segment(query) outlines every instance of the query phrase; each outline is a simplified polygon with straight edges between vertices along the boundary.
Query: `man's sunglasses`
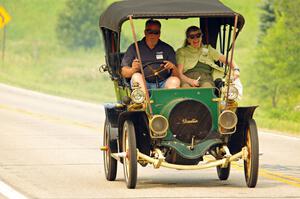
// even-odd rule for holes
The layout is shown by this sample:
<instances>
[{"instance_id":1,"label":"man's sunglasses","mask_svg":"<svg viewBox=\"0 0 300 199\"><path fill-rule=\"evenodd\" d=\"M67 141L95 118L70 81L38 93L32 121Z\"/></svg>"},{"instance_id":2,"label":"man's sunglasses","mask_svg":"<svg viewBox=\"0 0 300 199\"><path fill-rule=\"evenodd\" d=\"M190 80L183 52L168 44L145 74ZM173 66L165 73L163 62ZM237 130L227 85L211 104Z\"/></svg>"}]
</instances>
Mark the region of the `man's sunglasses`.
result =
<instances>
[{"instance_id":1,"label":"man's sunglasses","mask_svg":"<svg viewBox=\"0 0 300 199\"><path fill-rule=\"evenodd\" d=\"M198 38L199 38L203 35L200 33L196 33L198 34L191 34L187 37L191 39Z\"/></svg>"},{"instance_id":2,"label":"man's sunglasses","mask_svg":"<svg viewBox=\"0 0 300 199\"><path fill-rule=\"evenodd\" d=\"M160 34L160 30L156 30L146 29L146 33L149 34L153 34L157 35Z\"/></svg>"}]
</instances>

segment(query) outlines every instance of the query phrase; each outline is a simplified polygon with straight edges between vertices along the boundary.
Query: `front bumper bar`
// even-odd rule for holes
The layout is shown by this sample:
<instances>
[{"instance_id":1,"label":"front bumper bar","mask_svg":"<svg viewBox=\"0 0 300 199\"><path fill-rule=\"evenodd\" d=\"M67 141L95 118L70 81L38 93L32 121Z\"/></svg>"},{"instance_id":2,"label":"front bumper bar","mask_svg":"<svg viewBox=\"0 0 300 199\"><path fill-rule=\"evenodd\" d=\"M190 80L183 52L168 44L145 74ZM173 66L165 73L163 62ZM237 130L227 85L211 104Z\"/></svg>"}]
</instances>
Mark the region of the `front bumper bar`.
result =
<instances>
[{"instance_id":1,"label":"front bumper bar","mask_svg":"<svg viewBox=\"0 0 300 199\"><path fill-rule=\"evenodd\" d=\"M223 168L226 168L229 162L236 161L242 158L242 159L246 159L248 155L248 152L247 147L243 147L241 151L235 154L228 157L225 157L221 159L217 160L213 160L205 162L201 162L197 165L181 165L168 163L164 161L164 158L161 153L160 150L156 150L157 156L157 158L153 158L146 155L138 151L137 152L138 160L146 161L147 162L153 164L154 168L159 168L160 166L173 169L182 170L197 170L220 166Z\"/></svg>"}]
</instances>

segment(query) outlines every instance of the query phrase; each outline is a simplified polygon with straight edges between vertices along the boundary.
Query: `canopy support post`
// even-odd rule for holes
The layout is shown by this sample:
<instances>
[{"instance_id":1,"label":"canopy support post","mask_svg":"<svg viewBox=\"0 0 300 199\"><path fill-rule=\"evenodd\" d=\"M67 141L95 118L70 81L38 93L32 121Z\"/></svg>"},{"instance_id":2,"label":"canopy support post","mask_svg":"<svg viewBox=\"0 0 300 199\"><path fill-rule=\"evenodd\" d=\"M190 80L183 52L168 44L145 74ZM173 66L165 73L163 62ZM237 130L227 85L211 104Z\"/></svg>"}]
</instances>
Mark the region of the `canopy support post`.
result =
<instances>
[{"instance_id":1,"label":"canopy support post","mask_svg":"<svg viewBox=\"0 0 300 199\"><path fill-rule=\"evenodd\" d=\"M133 15L129 15L129 18L132 32L134 41L137 54L138 59L140 64L140 67L143 78L142 77L145 90L146 102L148 108L149 106L149 111L151 116L153 115L152 106L151 108L149 93L147 87L144 73L143 66L138 45L136 35L133 21L132 16Z\"/></svg>"},{"instance_id":2,"label":"canopy support post","mask_svg":"<svg viewBox=\"0 0 300 199\"><path fill-rule=\"evenodd\" d=\"M224 21L223 26L223 39L222 48L223 52L222 52L224 55L225 51L225 43L226 29L226 25Z\"/></svg>"},{"instance_id":3,"label":"canopy support post","mask_svg":"<svg viewBox=\"0 0 300 199\"><path fill-rule=\"evenodd\" d=\"M225 69L224 73L224 77L226 76L228 69L228 60L230 48L230 44L231 36L232 29L231 25L229 26L228 35L227 43L226 54ZM223 28L224 32L224 39L223 37L224 42L223 44L225 47L225 37L226 25L224 25L224 30Z\"/></svg>"},{"instance_id":4,"label":"canopy support post","mask_svg":"<svg viewBox=\"0 0 300 199\"><path fill-rule=\"evenodd\" d=\"M231 47L232 47L230 60L229 67L229 71L227 86L228 84L227 88L226 103L225 109L227 109L228 104L229 90L230 86L231 74L233 70L232 69L233 56L234 52L235 42L236 36L237 24L238 20L238 16L236 13L235 15L234 28L233 35L233 39ZM227 63L227 60L226 61Z\"/></svg>"}]
</instances>

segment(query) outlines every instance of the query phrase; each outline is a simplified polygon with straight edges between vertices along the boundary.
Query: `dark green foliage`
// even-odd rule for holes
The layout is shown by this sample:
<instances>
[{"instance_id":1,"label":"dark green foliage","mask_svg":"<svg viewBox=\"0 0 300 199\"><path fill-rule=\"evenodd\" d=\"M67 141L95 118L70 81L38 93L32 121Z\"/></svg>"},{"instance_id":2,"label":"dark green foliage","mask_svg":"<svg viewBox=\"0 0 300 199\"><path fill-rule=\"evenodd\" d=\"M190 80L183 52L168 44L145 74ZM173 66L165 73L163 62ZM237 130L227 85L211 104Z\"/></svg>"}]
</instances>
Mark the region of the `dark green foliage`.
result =
<instances>
[{"instance_id":1,"label":"dark green foliage","mask_svg":"<svg viewBox=\"0 0 300 199\"><path fill-rule=\"evenodd\" d=\"M264 0L261 6L260 7L261 11L260 18L260 32L259 41L261 40L261 36L262 37L266 34L268 29L275 23L276 19L276 17L274 9L274 0Z\"/></svg>"},{"instance_id":2,"label":"dark green foliage","mask_svg":"<svg viewBox=\"0 0 300 199\"><path fill-rule=\"evenodd\" d=\"M88 48L92 48L96 46L100 46L100 36L99 29L97 25L98 23L99 17L106 5L106 0L67 0L65 9L63 11L59 16L58 23L56 28L57 36L59 41L62 45L72 49L81 47Z\"/></svg>"}]
</instances>

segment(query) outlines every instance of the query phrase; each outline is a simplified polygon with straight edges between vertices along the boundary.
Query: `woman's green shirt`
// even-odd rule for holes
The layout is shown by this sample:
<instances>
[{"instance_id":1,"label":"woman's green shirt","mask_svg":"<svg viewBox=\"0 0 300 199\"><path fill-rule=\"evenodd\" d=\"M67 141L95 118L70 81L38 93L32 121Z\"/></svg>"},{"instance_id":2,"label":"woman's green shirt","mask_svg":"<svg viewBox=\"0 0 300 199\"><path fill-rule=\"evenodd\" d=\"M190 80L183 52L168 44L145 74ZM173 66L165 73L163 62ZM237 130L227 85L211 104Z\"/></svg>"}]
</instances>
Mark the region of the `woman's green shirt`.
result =
<instances>
[{"instance_id":1,"label":"woman's green shirt","mask_svg":"<svg viewBox=\"0 0 300 199\"><path fill-rule=\"evenodd\" d=\"M195 67L195 66L199 64L199 62L208 65L213 68L213 78L215 79L222 76L224 71L225 70L214 63L214 62L219 60L220 54L218 51L209 45L202 45L201 48L195 48L190 45L188 45L188 46L180 48L176 51L176 58L177 64L181 64L184 66L183 71L184 72Z\"/></svg>"}]
</instances>

